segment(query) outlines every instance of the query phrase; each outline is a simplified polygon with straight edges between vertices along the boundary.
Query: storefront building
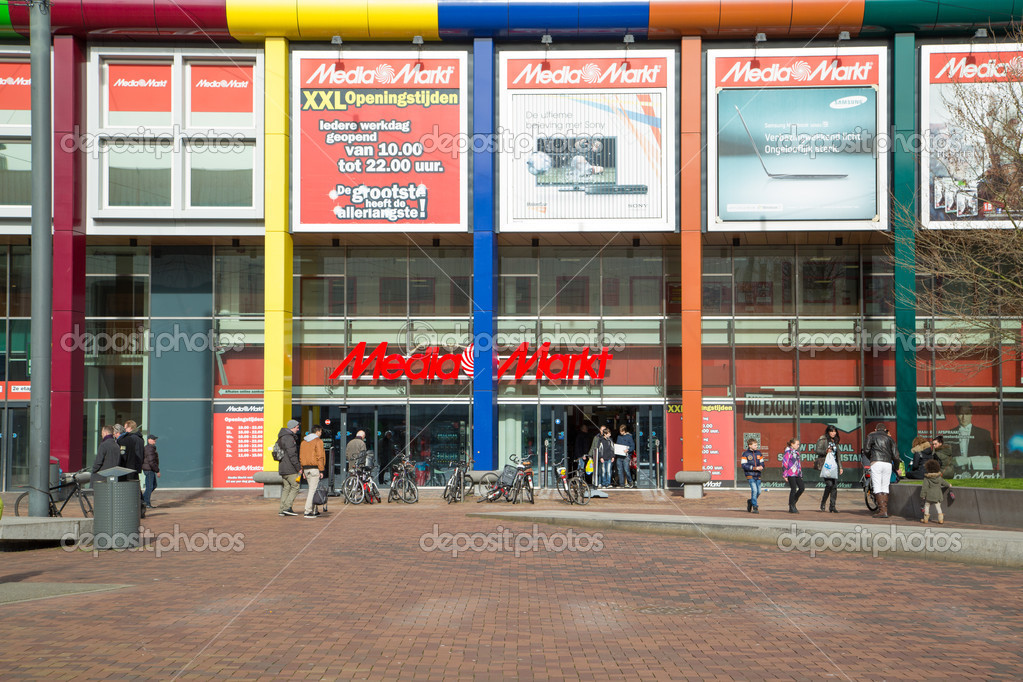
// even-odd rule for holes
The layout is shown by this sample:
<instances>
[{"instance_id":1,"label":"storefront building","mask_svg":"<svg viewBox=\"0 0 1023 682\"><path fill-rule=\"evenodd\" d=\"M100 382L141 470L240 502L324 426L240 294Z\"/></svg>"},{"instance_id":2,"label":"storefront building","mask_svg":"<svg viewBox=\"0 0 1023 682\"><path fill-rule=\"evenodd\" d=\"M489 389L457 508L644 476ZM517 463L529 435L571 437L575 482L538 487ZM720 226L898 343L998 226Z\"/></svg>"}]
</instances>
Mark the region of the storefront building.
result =
<instances>
[{"instance_id":1,"label":"storefront building","mask_svg":"<svg viewBox=\"0 0 1023 682\"><path fill-rule=\"evenodd\" d=\"M849 486L860 478L857 454L868 429L889 422L905 455L914 436L942 434L954 445L958 476L1018 476L1023 465L1023 382L1019 342L995 362L943 364L943 321L914 313L912 251L912 223L894 218L892 206L909 207L924 222L969 222L970 195L932 172L911 147L882 144L888 135L910 138L934 125L926 94L949 79L929 64L973 54L1018 54L970 36L1020 18L1023 6L1006 0L972 10L945 2L783 2L587 2L547 5L511 1L239 5L198 2L120 8L80 0L53 4L54 283L51 451L68 470L92 463L101 425L132 419L159 437L164 486L248 487L254 472L275 467L268 450L285 420L323 424L336 452L360 428L383 461L407 450L425 484L442 484L455 461L471 455L476 469L497 468L515 454L532 458L541 485L553 485L552 469L575 458L583 426L625 427L635 438L641 488L673 486L675 471L707 469L718 487L742 484L736 458L748 438L757 438L772 459L766 480L780 485L780 453L792 436L811 446L829 423L839 426ZM29 357L30 76L27 8L0 3L0 212L4 370L0 440L0 490L26 481Z\"/></svg>"}]
</instances>

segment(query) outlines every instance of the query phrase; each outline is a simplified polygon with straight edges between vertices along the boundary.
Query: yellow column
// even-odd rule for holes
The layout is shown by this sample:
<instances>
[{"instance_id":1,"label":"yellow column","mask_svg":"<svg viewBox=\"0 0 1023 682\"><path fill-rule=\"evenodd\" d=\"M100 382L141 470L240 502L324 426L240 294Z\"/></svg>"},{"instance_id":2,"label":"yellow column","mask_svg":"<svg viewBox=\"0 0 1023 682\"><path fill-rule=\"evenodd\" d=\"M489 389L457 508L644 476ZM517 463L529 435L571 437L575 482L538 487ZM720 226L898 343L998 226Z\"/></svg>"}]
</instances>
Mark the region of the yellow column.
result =
<instances>
[{"instance_id":1,"label":"yellow column","mask_svg":"<svg viewBox=\"0 0 1023 682\"><path fill-rule=\"evenodd\" d=\"M264 413L264 470L276 470L278 465L271 457L270 452L278 432L292 416L292 309L293 243L289 228L289 156L290 130L288 100L288 39L267 37L265 41L264 160L265 277Z\"/></svg>"}]
</instances>

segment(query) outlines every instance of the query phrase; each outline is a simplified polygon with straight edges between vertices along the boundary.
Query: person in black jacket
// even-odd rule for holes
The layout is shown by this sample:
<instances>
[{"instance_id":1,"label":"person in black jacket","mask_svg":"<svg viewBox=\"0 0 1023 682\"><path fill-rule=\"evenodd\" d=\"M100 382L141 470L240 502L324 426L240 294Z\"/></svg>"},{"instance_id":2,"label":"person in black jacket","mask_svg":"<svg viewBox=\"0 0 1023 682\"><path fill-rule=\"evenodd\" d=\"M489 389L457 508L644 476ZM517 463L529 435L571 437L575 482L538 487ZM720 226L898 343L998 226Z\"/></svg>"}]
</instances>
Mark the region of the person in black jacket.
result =
<instances>
[{"instance_id":1,"label":"person in black jacket","mask_svg":"<svg viewBox=\"0 0 1023 682\"><path fill-rule=\"evenodd\" d=\"M156 446L157 436L149 434L145 448L142 469L145 480L145 490L143 494L143 501L146 508L155 508L151 503L151 497L152 493L157 487L157 479L160 475L159 462L159 457Z\"/></svg>"},{"instance_id":2,"label":"person in black jacket","mask_svg":"<svg viewBox=\"0 0 1023 682\"><path fill-rule=\"evenodd\" d=\"M820 504L820 511L824 512L826 503L830 500L829 511L837 514L837 487L838 479L844 471L841 465L838 447L840 440L840 436L837 429L834 425L828 425L816 444L815 451L817 458L814 466L820 473L820 479L826 485Z\"/></svg>"},{"instance_id":3,"label":"person in black jacket","mask_svg":"<svg viewBox=\"0 0 1023 682\"><path fill-rule=\"evenodd\" d=\"M132 420L127 420L123 426L124 433L117 439L123 454L123 466L134 470L134 474L127 476L127 480L139 480L139 475L143 469L144 451L145 443L141 435L136 430L138 425Z\"/></svg>"},{"instance_id":4,"label":"person in black jacket","mask_svg":"<svg viewBox=\"0 0 1023 682\"><path fill-rule=\"evenodd\" d=\"M114 437L114 427L105 424L101 429L101 442L93 465L90 471L94 475L101 471L114 467L121 466L121 451Z\"/></svg>"},{"instance_id":5,"label":"person in black jacket","mask_svg":"<svg viewBox=\"0 0 1023 682\"><path fill-rule=\"evenodd\" d=\"M750 438L747 442L747 448L742 454L740 463L751 489L751 495L747 503L747 512L752 513L759 513L758 500L761 490L761 478L766 462L765 458L758 448L758 442L756 438Z\"/></svg>"},{"instance_id":6,"label":"person in black jacket","mask_svg":"<svg viewBox=\"0 0 1023 682\"><path fill-rule=\"evenodd\" d=\"M279 463L279 472L282 477L283 483L282 493L279 510L279 516L297 516L298 514L292 510L292 504L300 489L300 475L301 467L298 446L298 436L300 425L296 419L288 420L286 427L280 430L277 440L283 450L284 454Z\"/></svg>"},{"instance_id":7,"label":"person in black jacket","mask_svg":"<svg viewBox=\"0 0 1023 682\"><path fill-rule=\"evenodd\" d=\"M878 504L878 510L872 515L877 518L888 518L888 502L890 481L894 466L898 466L899 458L894 440L890 436L885 423L879 423L873 432L867 436L864 448L866 455L870 462L871 487Z\"/></svg>"}]
</instances>

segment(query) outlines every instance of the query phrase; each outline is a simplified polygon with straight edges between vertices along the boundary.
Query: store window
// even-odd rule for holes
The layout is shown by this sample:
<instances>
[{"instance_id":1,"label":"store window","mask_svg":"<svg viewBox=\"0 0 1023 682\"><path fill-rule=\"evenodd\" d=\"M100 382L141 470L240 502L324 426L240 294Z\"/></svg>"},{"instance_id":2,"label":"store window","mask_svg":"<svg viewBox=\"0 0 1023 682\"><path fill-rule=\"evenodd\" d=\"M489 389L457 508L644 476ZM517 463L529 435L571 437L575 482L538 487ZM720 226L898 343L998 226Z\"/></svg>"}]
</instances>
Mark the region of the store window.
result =
<instances>
[{"instance_id":1,"label":"store window","mask_svg":"<svg viewBox=\"0 0 1023 682\"><path fill-rule=\"evenodd\" d=\"M30 87L31 81L28 57L26 53L0 54L0 217L28 217L31 200L31 166L30 125L31 103Z\"/></svg>"},{"instance_id":2,"label":"store window","mask_svg":"<svg viewBox=\"0 0 1023 682\"><path fill-rule=\"evenodd\" d=\"M800 247L797 262L800 291L799 314L803 316L808 315L859 315L859 307L859 255L856 248Z\"/></svg>"},{"instance_id":3,"label":"store window","mask_svg":"<svg viewBox=\"0 0 1023 682\"><path fill-rule=\"evenodd\" d=\"M259 246L246 246L244 247L217 247L214 265L214 294L215 316L262 316L264 312L264 265L263 248Z\"/></svg>"},{"instance_id":4,"label":"store window","mask_svg":"<svg viewBox=\"0 0 1023 682\"><path fill-rule=\"evenodd\" d=\"M794 252L790 249L754 248L745 247L735 249L734 262L735 315L788 315L794 313L794 284L793 271Z\"/></svg>"},{"instance_id":5,"label":"store window","mask_svg":"<svg viewBox=\"0 0 1023 682\"><path fill-rule=\"evenodd\" d=\"M128 217L253 219L262 217L262 119L261 54L253 51L225 52L184 48L158 54L130 48L94 49L91 60L91 129L96 153L90 155L91 168L98 180L90 197L90 212L97 217Z\"/></svg>"}]
</instances>

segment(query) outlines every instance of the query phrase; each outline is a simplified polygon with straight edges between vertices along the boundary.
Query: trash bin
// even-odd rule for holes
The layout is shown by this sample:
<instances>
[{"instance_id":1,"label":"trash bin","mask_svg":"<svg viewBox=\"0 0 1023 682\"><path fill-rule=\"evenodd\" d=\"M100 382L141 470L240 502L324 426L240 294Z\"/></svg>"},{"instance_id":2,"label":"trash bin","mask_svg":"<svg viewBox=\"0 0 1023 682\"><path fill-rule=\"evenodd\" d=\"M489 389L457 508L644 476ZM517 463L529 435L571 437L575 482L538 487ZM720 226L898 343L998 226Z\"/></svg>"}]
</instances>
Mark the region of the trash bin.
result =
<instances>
[{"instance_id":1,"label":"trash bin","mask_svg":"<svg viewBox=\"0 0 1023 682\"><path fill-rule=\"evenodd\" d=\"M122 549L139 546L140 542L139 532L141 508L138 480L117 480L135 471L124 467L115 467L98 472L91 480L94 493L94 516L93 541L95 549Z\"/></svg>"}]
</instances>

